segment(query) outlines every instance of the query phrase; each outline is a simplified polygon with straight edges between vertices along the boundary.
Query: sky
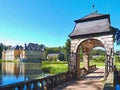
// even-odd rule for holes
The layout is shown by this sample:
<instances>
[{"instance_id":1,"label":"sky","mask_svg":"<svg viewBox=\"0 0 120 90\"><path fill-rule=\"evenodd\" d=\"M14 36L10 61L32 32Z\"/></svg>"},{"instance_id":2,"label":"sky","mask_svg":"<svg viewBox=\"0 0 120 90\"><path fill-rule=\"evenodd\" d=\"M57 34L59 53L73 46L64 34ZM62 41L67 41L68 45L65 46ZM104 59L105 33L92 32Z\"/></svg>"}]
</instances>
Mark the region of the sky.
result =
<instances>
[{"instance_id":1,"label":"sky","mask_svg":"<svg viewBox=\"0 0 120 90\"><path fill-rule=\"evenodd\" d=\"M106 14L110 14L111 20L111 25L115 27L120 29L120 19L119 21L120 15L120 0L0 0L0 42L1 42L6 45L23 45L26 43L33 43L44 44L45 46L52 47L64 46L67 38L68 39L69 38L68 35L72 32L75 25L75 24L74 20L79 19L93 12L92 6L93 4L95 5L95 9L93 9L98 11L98 13ZM115 46L115 50L119 50L119 48L120 46L116 46L116 43Z\"/></svg>"}]
</instances>

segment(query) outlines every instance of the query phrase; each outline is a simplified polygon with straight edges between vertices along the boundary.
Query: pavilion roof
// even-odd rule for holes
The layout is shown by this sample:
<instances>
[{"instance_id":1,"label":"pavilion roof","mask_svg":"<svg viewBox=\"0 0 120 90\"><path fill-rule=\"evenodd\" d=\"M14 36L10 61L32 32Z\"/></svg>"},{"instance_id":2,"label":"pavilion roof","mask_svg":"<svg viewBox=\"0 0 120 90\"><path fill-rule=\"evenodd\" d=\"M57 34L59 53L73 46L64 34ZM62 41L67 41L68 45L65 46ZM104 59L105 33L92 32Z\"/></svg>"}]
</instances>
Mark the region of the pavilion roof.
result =
<instances>
[{"instance_id":1,"label":"pavilion roof","mask_svg":"<svg viewBox=\"0 0 120 90\"><path fill-rule=\"evenodd\" d=\"M110 15L108 14L100 14L96 12L95 12L93 13L92 13L80 19L76 20L75 19L76 24L74 30L73 31L69 36L71 37L76 36L87 35L101 33L107 32L111 32L113 29L112 27L111 29L110 20Z\"/></svg>"},{"instance_id":2,"label":"pavilion roof","mask_svg":"<svg viewBox=\"0 0 120 90\"><path fill-rule=\"evenodd\" d=\"M101 14L96 12L92 12L94 13L91 13L85 16L84 17L74 21L77 23L87 21L96 20L94 19L106 18L104 17L110 18L110 15L108 14Z\"/></svg>"}]
</instances>

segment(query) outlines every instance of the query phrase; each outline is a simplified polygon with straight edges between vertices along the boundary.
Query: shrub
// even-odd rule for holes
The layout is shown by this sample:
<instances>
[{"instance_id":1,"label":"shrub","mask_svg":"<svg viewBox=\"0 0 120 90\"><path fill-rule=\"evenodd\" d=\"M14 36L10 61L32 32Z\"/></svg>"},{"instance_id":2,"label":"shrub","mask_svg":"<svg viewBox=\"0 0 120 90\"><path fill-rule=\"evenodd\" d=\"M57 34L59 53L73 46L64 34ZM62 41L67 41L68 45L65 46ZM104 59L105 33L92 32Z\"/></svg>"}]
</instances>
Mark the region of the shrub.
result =
<instances>
[{"instance_id":1,"label":"shrub","mask_svg":"<svg viewBox=\"0 0 120 90\"><path fill-rule=\"evenodd\" d=\"M58 56L58 58L60 61L64 61L65 60L65 56L63 52L60 52Z\"/></svg>"},{"instance_id":2,"label":"shrub","mask_svg":"<svg viewBox=\"0 0 120 90\"><path fill-rule=\"evenodd\" d=\"M106 57L104 56L100 56L98 57L92 58L93 61L98 62L105 62Z\"/></svg>"},{"instance_id":3,"label":"shrub","mask_svg":"<svg viewBox=\"0 0 120 90\"><path fill-rule=\"evenodd\" d=\"M120 62L120 56L115 56L115 62Z\"/></svg>"}]
</instances>

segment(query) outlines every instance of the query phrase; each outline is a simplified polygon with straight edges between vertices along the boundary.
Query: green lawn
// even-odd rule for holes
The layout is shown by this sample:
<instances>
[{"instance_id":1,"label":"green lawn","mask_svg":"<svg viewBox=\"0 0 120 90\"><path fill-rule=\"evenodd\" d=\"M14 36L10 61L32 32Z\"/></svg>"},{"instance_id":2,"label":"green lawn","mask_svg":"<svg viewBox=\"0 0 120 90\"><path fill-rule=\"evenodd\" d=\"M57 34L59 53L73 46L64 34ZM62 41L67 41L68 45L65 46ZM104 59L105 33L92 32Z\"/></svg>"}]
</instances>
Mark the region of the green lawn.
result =
<instances>
[{"instance_id":1,"label":"green lawn","mask_svg":"<svg viewBox=\"0 0 120 90\"><path fill-rule=\"evenodd\" d=\"M105 67L105 62L92 62L94 61L90 62L90 67L92 65L96 65L98 67ZM114 66L115 64L116 66L120 71L120 62L114 62ZM80 64L82 68L84 65L82 64L84 63Z\"/></svg>"},{"instance_id":2,"label":"green lawn","mask_svg":"<svg viewBox=\"0 0 120 90\"><path fill-rule=\"evenodd\" d=\"M92 65L96 65L96 67L105 67L105 63L103 62L92 62L94 61L90 62L90 67Z\"/></svg>"},{"instance_id":3,"label":"green lawn","mask_svg":"<svg viewBox=\"0 0 120 90\"><path fill-rule=\"evenodd\" d=\"M42 70L47 73L54 74L56 74L68 71L68 66L67 62L53 62L55 61L44 62L43 60L42 65Z\"/></svg>"},{"instance_id":4,"label":"green lawn","mask_svg":"<svg viewBox=\"0 0 120 90\"><path fill-rule=\"evenodd\" d=\"M89 63L90 66L95 65L98 67L104 67L105 65L105 63L101 62L93 62L93 61ZM82 62L80 62L80 68L83 68L84 67L84 63Z\"/></svg>"},{"instance_id":5,"label":"green lawn","mask_svg":"<svg viewBox=\"0 0 120 90\"><path fill-rule=\"evenodd\" d=\"M55 74L64 72L68 71L68 66L67 62L63 62L59 61L61 62L49 61L43 61L42 63L42 67L43 71L48 73ZM104 63L100 62L90 62L90 66L93 65L97 64L95 65L98 67L103 67L106 65ZM83 68L84 66L83 62L80 62L80 68Z\"/></svg>"},{"instance_id":6,"label":"green lawn","mask_svg":"<svg viewBox=\"0 0 120 90\"><path fill-rule=\"evenodd\" d=\"M61 62L49 61L43 61L42 63L42 67L43 71L47 72L48 73L55 74L64 72L68 71L68 66L67 62L63 62L59 61ZM92 65L96 65L96 67L105 67L105 63L103 62L92 62L94 61L90 62L90 67ZM120 70L120 63L116 62L118 63L115 63L116 67ZM80 62L80 68L83 68L84 67L84 63L82 62Z\"/></svg>"}]
</instances>

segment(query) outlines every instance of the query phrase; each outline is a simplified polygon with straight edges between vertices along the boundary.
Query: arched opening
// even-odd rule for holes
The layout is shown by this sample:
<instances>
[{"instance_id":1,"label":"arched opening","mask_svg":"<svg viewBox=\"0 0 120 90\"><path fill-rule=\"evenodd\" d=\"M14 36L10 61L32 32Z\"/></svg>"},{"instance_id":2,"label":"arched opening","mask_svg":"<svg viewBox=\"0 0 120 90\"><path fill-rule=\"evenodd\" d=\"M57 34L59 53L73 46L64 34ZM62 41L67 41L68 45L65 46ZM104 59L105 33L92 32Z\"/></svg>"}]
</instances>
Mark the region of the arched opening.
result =
<instances>
[{"instance_id":1,"label":"arched opening","mask_svg":"<svg viewBox=\"0 0 120 90\"><path fill-rule=\"evenodd\" d=\"M106 56L106 52L105 48L101 47L96 47L92 49L90 53L90 59L91 65L95 63L95 62L104 63L105 63ZM104 66L100 64L99 66L99 64L96 66L101 67L102 67Z\"/></svg>"},{"instance_id":2,"label":"arched opening","mask_svg":"<svg viewBox=\"0 0 120 90\"><path fill-rule=\"evenodd\" d=\"M90 53L90 63L89 61L90 65L90 66L95 65L96 65L96 67L100 69L100 72L97 73L101 73L105 79L105 67L106 63L105 65L106 61L107 57L106 59L107 55L105 48L101 47L96 47L92 49Z\"/></svg>"},{"instance_id":3,"label":"arched opening","mask_svg":"<svg viewBox=\"0 0 120 90\"><path fill-rule=\"evenodd\" d=\"M101 41L96 39L87 39L83 41L82 41L77 48L76 53L76 65L77 73L78 77L81 73L80 72L80 68L82 67L84 67L87 72L89 73L90 72L89 68L90 70L90 65L93 65L90 63L91 59L90 56L91 58L91 51L95 49L94 48L98 47L102 47L103 48L105 52L104 56L106 56L106 49ZM104 63L104 70L105 72L105 67L107 67ZM104 61L105 63L106 61L106 57ZM95 62L94 64L96 64ZM83 66L81 65L83 64Z\"/></svg>"}]
</instances>

